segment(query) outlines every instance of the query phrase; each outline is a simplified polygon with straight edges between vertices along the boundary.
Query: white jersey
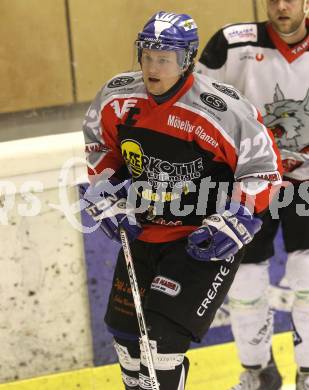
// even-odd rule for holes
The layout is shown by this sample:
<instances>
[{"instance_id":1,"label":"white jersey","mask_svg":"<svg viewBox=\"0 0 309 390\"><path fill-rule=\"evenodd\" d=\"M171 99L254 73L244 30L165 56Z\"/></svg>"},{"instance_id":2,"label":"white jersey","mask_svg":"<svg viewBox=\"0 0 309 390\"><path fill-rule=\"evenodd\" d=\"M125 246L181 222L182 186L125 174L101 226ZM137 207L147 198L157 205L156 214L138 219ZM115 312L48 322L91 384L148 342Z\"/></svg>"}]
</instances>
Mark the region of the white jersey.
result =
<instances>
[{"instance_id":1,"label":"white jersey","mask_svg":"<svg viewBox=\"0 0 309 390\"><path fill-rule=\"evenodd\" d=\"M284 42L267 21L262 23L246 23L229 25L218 31L211 39L206 46L197 65L198 71L216 79L232 85L239 89L262 113L265 125L269 127L273 132L281 152L286 177L292 180L309 180L309 136L309 33L302 42L290 47ZM309 19L306 24L309 28Z\"/></svg>"}]
</instances>

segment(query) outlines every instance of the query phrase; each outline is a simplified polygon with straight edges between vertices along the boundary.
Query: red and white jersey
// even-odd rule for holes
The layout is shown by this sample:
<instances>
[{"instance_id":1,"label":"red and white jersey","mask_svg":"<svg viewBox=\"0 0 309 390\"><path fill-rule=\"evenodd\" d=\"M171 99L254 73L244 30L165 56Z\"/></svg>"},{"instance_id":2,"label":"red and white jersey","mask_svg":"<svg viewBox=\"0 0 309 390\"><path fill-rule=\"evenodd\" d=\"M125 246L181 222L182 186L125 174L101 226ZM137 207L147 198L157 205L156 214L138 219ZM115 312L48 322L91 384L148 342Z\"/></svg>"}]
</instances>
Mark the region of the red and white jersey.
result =
<instances>
[{"instance_id":1,"label":"red and white jersey","mask_svg":"<svg viewBox=\"0 0 309 390\"><path fill-rule=\"evenodd\" d=\"M292 180L309 180L309 136L309 33L302 42L290 47L284 42L268 22L261 23L247 23L228 25L217 32L210 40L203 51L197 67L198 71L223 82L233 85L238 89L259 109L263 116L264 124L272 130L280 150L286 177ZM309 28L309 19L306 24Z\"/></svg>"},{"instance_id":2,"label":"red and white jersey","mask_svg":"<svg viewBox=\"0 0 309 390\"><path fill-rule=\"evenodd\" d=\"M234 89L197 73L191 74L177 93L170 100L158 105L146 91L141 72L119 74L106 84L98 94L87 112L83 127L90 175L100 174L105 168L111 168L117 172L126 171L133 181L143 183L142 187L137 189L139 199L152 202L147 211L143 232L138 238L145 241L160 242L168 241L186 236L200 225L204 217L216 212L218 189L219 184L228 184L254 177L262 178L266 186L256 191L255 211L259 212L269 205L269 195L268 182L281 182L279 153L274 145L274 139L262 123L260 115L254 106Z\"/></svg>"}]
</instances>

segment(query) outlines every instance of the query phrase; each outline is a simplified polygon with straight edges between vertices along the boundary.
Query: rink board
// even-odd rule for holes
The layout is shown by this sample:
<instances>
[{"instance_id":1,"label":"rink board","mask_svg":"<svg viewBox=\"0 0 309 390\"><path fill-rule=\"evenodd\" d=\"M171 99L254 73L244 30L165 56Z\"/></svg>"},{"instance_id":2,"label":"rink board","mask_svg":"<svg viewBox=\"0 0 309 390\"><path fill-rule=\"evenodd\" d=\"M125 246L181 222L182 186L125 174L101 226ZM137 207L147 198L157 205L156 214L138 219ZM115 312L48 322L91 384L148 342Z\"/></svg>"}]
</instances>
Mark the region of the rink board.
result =
<instances>
[{"instance_id":1,"label":"rink board","mask_svg":"<svg viewBox=\"0 0 309 390\"><path fill-rule=\"evenodd\" d=\"M241 369L237 356L236 348L234 343L229 343L213 346L193 349L188 352L188 356L191 362L189 375L186 390L205 390L207 385L207 390L227 390L231 386L236 383ZM57 390L61 389L66 390L119 390L123 389L121 381L119 366L116 364L100 367L80 370L72 372L57 374L29 380L0 385L0 390ZM275 335L273 344L275 357L284 380L284 390L290 390L294 389L295 367L293 360L292 334L289 332Z\"/></svg>"}]
</instances>

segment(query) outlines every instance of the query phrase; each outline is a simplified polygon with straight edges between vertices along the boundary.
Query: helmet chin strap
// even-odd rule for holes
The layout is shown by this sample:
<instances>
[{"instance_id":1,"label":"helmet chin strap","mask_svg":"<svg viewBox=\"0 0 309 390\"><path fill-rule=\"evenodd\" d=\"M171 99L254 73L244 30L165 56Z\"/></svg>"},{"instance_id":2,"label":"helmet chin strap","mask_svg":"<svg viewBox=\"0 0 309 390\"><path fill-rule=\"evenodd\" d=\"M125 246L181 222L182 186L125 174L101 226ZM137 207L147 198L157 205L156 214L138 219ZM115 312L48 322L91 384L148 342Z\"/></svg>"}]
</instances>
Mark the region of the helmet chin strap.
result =
<instances>
[{"instance_id":1,"label":"helmet chin strap","mask_svg":"<svg viewBox=\"0 0 309 390\"><path fill-rule=\"evenodd\" d=\"M290 37L297 33L302 27L303 23L307 17L308 11L309 13L309 8L307 5L307 0L304 0L303 8L304 16L301 22L297 28L293 31L289 33L284 33L279 31L274 27L277 32L281 37L286 38Z\"/></svg>"}]
</instances>

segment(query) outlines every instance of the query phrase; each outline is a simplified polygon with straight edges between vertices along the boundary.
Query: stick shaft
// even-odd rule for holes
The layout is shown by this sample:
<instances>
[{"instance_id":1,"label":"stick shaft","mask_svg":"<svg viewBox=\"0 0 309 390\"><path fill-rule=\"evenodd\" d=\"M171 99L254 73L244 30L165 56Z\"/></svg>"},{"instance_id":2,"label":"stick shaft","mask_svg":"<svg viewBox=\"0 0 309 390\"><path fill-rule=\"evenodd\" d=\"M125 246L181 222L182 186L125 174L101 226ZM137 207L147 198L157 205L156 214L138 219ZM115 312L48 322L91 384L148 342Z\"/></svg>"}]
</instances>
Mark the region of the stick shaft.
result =
<instances>
[{"instance_id":1,"label":"stick shaft","mask_svg":"<svg viewBox=\"0 0 309 390\"><path fill-rule=\"evenodd\" d=\"M141 336L141 340L147 362L147 364L151 381L152 390L159 390L159 384L157 378L152 355L147 329L140 296L137 280L130 248L128 239L125 230L120 226L120 236L125 259L131 288L135 307L140 332Z\"/></svg>"}]
</instances>

